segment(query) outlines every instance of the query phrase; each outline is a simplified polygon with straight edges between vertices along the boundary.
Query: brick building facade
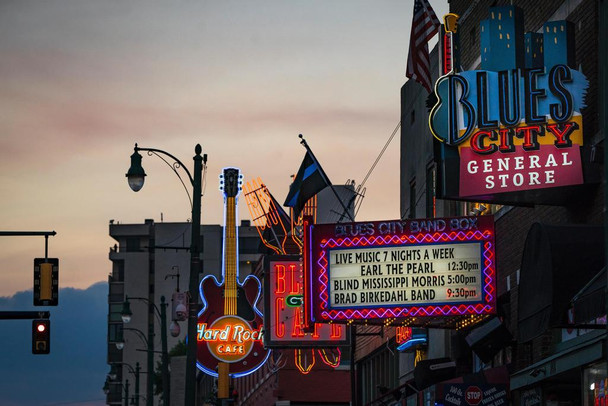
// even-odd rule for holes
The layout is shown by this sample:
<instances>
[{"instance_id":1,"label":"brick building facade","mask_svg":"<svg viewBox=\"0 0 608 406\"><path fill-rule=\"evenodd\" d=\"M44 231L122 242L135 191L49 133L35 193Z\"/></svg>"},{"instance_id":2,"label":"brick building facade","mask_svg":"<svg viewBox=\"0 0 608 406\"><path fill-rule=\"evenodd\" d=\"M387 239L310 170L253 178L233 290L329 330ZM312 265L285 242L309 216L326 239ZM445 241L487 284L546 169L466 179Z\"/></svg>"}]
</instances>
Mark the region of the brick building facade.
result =
<instances>
[{"instance_id":1,"label":"brick building facade","mask_svg":"<svg viewBox=\"0 0 608 406\"><path fill-rule=\"evenodd\" d=\"M506 402L516 405L582 405L601 404L606 397L605 324L605 281L603 240L604 208L603 166L606 100L605 29L606 2L594 0L548 0L538 1L508 0L450 0L450 12L461 16L458 23L459 51L458 69L462 71L481 69L482 21L488 18L491 8L515 6L522 9L524 32L541 33L546 22L567 20L574 31L574 60L572 68L582 72L589 81L583 117L584 159L594 173L586 173L585 185L571 191L555 193L555 202L545 200L543 206L530 200L527 204L507 205L499 199L484 202L432 199L435 193L442 197L437 184L439 162L428 125L428 94L421 85L410 79L401 90L401 206L402 218L446 217L478 213L495 216L498 317L500 329L490 332L488 319L476 326L458 330L428 329L428 345L417 352L396 353L398 368L383 384L385 391L363 374L367 362L392 371L392 364L382 363L380 354L395 351L393 328L385 328L382 336L365 335L357 341L356 359L358 404L383 405L457 404L458 399L448 400L445 388L464 388L476 385L488 394L495 388L506 388ZM531 306L536 306L533 294L519 292L528 281L546 271L554 300L548 305L552 321L536 319L549 325L532 334L522 320L522 307L529 313ZM457 363L447 380L423 383L415 378L418 359L447 359ZM550 266L530 266L530 258L539 260L544 255L553 258L582 258L565 271L563 264L553 262ZM586 243L559 243L559 236L572 236L579 232L583 239L594 239ZM435 81L439 75L438 46L431 52L431 69ZM541 242L546 248L535 248L526 238L543 229ZM361 332L379 332L379 327L358 327ZM474 333L483 337L476 344L471 338ZM479 357L485 351L493 357Z\"/></svg>"}]
</instances>

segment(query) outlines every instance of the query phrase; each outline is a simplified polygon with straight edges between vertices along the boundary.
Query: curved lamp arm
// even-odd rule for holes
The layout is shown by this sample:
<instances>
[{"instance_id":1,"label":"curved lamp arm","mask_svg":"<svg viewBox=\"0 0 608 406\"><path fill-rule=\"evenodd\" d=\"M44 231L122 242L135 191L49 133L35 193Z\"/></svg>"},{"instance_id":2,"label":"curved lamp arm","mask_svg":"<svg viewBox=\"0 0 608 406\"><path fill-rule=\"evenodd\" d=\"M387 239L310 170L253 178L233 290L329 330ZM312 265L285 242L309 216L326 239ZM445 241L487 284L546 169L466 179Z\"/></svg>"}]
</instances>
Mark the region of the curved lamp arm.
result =
<instances>
[{"instance_id":1,"label":"curved lamp arm","mask_svg":"<svg viewBox=\"0 0 608 406\"><path fill-rule=\"evenodd\" d=\"M141 151L145 151L150 153L161 154L170 157L174 162L173 168L182 168L186 173L192 185L194 185L194 181L193 177L190 172L184 164L177 158L173 155L163 150L152 148L138 147L136 142L134 149L135 152ZM198 143L195 151L199 156L202 151L202 149Z\"/></svg>"},{"instance_id":2,"label":"curved lamp arm","mask_svg":"<svg viewBox=\"0 0 608 406\"><path fill-rule=\"evenodd\" d=\"M141 330L135 328L131 328L123 327L123 332L124 330L129 331L133 331L137 333L138 333L139 337L145 342L146 346L148 346L148 340L145 335Z\"/></svg>"},{"instance_id":3,"label":"curved lamp arm","mask_svg":"<svg viewBox=\"0 0 608 406\"><path fill-rule=\"evenodd\" d=\"M151 302L148 298L140 297L129 297L128 294L125 298L125 302L123 302L123 308L121 312L121 315L123 319L123 322L128 323L132 315L130 308L130 304L129 299L145 301L144 302L149 305L152 305L159 319L162 319L162 315L161 312L155 303ZM160 299L161 300L160 307L169 305L164 301L166 300L164 294Z\"/></svg>"}]
</instances>

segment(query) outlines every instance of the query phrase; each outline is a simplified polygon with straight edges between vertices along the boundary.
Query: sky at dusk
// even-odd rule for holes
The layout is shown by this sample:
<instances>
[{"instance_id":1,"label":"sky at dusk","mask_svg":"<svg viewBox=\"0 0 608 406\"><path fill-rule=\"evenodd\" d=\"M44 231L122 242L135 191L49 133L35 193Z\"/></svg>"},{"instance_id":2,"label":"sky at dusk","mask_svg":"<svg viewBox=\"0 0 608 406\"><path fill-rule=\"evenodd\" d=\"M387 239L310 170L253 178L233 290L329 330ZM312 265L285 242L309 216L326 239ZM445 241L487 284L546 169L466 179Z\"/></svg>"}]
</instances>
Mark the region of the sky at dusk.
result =
<instances>
[{"instance_id":1,"label":"sky at dusk","mask_svg":"<svg viewBox=\"0 0 608 406\"><path fill-rule=\"evenodd\" d=\"M413 0L383 0L133 1L61 0L49 1L4 0L0 4L0 231L57 231L57 235L49 238L49 256L60 258L60 286L85 289L96 282L105 280L112 267L107 255L114 242L107 233L110 218L121 223L141 223L146 219L177 223L191 218L188 198L179 180L160 159L144 155L143 165L148 175L143 189L136 194L129 189L125 176L134 144L170 151L191 169L195 144L200 143L208 157L207 184L202 202L202 223L221 224L223 205L217 178L224 166L240 166L246 182L259 176L281 203L287 194L291 175L297 171L305 152L297 136L302 132L333 184L344 184L349 178L361 183L399 121L400 89L404 83ZM399 139L397 135L366 184L367 192L357 220L399 219ZM0 237L0 297L31 289L33 258L44 256L44 237ZM429 0L439 17L449 11L446 0ZM249 213L241 198L240 218L249 219Z\"/></svg>"}]
</instances>

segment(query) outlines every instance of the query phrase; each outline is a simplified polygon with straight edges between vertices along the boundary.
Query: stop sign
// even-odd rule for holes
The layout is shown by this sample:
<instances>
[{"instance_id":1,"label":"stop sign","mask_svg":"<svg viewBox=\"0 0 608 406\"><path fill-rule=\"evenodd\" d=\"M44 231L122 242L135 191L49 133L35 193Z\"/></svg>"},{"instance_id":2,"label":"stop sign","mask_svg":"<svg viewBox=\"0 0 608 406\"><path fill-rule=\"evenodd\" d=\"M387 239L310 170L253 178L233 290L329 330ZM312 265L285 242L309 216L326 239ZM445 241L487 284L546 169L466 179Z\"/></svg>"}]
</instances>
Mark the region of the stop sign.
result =
<instances>
[{"instance_id":1,"label":"stop sign","mask_svg":"<svg viewBox=\"0 0 608 406\"><path fill-rule=\"evenodd\" d=\"M483 398L483 394L480 388L476 386L469 386L465 392L465 401L470 405L478 405L481 401Z\"/></svg>"}]
</instances>

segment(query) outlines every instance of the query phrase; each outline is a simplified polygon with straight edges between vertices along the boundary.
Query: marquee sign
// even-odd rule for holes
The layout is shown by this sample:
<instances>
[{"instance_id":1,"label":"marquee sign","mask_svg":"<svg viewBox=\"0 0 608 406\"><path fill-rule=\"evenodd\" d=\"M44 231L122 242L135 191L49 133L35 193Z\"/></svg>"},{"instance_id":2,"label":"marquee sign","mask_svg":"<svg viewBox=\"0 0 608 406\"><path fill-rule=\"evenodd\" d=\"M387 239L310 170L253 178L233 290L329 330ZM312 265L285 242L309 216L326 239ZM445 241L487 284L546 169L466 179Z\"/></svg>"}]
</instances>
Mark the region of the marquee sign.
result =
<instances>
[{"instance_id":1,"label":"marquee sign","mask_svg":"<svg viewBox=\"0 0 608 406\"><path fill-rule=\"evenodd\" d=\"M265 297L265 304L266 314L265 325L270 327L265 330L266 337L265 342L269 348L279 348L294 347L301 348L320 347L324 348L348 345L349 341L346 326L339 324L323 324L315 323L311 328L307 327L303 312L304 306L302 265L297 256L276 256L267 258L265 266L266 273L265 282L265 292L269 292Z\"/></svg>"},{"instance_id":2,"label":"marquee sign","mask_svg":"<svg viewBox=\"0 0 608 406\"><path fill-rule=\"evenodd\" d=\"M351 320L370 320L436 316L486 315L495 312L496 295L495 276L494 232L493 217L483 216L414 220L404 220L332 224L308 225L305 230L308 246L306 263L310 264L307 274L310 289L306 289L311 303L311 320L318 322L347 322Z\"/></svg>"},{"instance_id":3,"label":"marquee sign","mask_svg":"<svg viewBox=\"0 0 608 406\"><path fill-rule=\"evenodd\" d=\"M440 160L443 164L444 172L448 190L456 190L451 197L476 199L480 201L492 200L493 196L584 184L582 152L583 143L583 117L581 112L585 106L584 98L589 85L585 76L573 68L572 25L565 21L548 22L543 27L543 33L523 33L523 17L520 9L514 6L490 7L490 18L481 22L481 70L458 72L454 69L439 78L435 85L436 104L429 114L429 124L432 135L442 143ZM443 41L449 46L453 40L449 35L450 41ZM456 174L451 178L449 172Z\"/></svg>"}]
</instances>

